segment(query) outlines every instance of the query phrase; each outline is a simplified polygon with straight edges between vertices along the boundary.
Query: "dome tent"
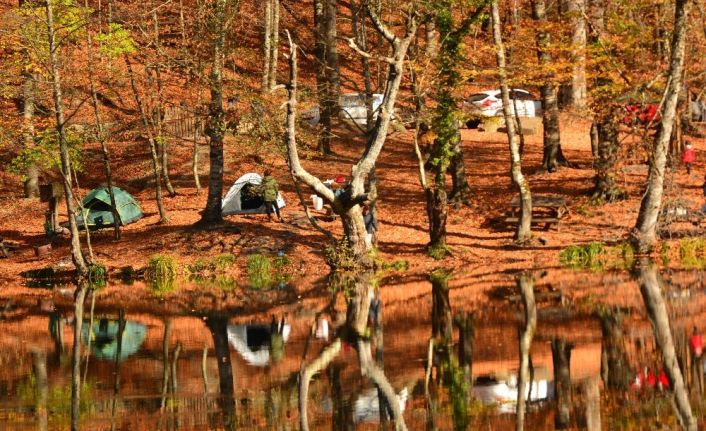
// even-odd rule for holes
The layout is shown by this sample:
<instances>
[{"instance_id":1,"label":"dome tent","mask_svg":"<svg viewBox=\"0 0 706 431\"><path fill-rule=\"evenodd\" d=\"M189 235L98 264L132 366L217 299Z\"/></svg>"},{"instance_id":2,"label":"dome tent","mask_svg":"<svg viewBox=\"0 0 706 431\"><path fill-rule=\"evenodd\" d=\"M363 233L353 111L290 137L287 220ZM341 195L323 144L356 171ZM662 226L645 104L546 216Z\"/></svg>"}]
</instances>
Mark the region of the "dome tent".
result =
<instances>
[{"instance_id":1,"label":"dome tent","mask_svg":"<svg viewBox=\"0 0 706 431\"><path fill-rule=\"evenodd\" d=\"M240 177L236 181L222 200L222 215L250 214L265 213L266 211L264 202L260 194L256 192L263 180L262 176L256 173L247 173ZM284 200L279 193L276 201L278 208L282 209L286 205Z\"/></svg>"},{"instance_id":2,"label":"dome tent","mask_svg":"<svg viewBox=\"0 0 706 431\"><path fill-rule=\"evenodd\" d=\"M83 215L80 209L77 209L76 220L79 228L85 228L86 224L92 229L98 229L102 227L112 226L114 223L110 196L107 187L103 186L90 191L83 200L82 204L87 212L87 223L84 223ZM130 224L142 218L143 214L137 201L127 192L117 187L112 187L120 223L122 225Z\"/></svg>"}]
</instances>

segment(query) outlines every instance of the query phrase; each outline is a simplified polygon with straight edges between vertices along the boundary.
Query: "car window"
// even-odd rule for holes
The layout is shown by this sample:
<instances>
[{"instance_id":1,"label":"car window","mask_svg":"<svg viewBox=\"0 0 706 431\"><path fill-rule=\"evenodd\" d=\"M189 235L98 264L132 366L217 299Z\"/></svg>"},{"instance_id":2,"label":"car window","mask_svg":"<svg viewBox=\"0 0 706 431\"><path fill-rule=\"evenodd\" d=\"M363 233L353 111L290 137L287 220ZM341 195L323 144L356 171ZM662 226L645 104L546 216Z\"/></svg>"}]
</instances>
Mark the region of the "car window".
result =
<instances>
[{"instance_id":1,"label":"car window","mask_svg":"<svg viewBox=\"0 0 706 431\"><path fill-rule=\"evenodd\" d=\"M467 101L472 103L473 102L479 102L489 97L489 95L482 93L477 93L479 94L474 94L468 97Z\"/></svg>"}]
</instances>

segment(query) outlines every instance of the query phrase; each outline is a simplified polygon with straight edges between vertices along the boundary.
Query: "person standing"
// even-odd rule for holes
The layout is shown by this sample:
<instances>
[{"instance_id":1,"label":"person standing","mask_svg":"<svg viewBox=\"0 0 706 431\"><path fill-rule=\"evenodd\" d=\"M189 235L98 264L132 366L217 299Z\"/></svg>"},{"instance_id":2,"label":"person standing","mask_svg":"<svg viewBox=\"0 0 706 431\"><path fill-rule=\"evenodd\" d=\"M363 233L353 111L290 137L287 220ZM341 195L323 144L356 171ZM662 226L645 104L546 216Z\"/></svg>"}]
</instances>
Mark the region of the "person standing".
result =
<instances>
[{"instance_id":1,"label":"person standing","mask_svg":"<svg viewBox=\"0 0 706 431\"><path fill-rule=\"evenodd\" d=\"M687 174L691 174L691 168L692 164L695 160L695 156L696 156L694 148L690 142L686 142L685 147L682 154L682 161L685 165L687 170Z\"/></svg>"},{"instance_id":2,"label":"person standing","mask_svg":"<svg viewBox=\"0 0 706 431\"><path fill-rule=\"evenodd\" d=\"M267 216L270 221L272 220L272 215L273 209L281 223L283 221L277 203L277 199L279 192L279 185L271 173L270 169L265 169L264 176L262 183L263 200L265 204Z\"/></svg>"}]
</instances>

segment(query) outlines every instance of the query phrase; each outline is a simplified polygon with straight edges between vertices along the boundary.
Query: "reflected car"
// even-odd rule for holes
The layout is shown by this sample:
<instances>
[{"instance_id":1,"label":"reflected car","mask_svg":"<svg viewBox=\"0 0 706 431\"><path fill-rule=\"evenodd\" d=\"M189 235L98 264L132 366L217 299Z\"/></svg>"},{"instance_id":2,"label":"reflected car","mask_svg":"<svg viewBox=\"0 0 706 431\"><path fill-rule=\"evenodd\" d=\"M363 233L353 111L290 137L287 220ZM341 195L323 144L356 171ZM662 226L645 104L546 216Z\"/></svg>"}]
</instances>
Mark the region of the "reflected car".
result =
<instances>
[{"instance_id":1,"label":"reflected car","mask_svg":"<svg viewBox=\"0 0 706 431\"><path fill-rule=\"evenodd\" d=\"M363 126L367 124L367 112L366 97L364 93L348 93L340 96L339 103L341 108L340 117L345 120L349 120ZM300 116L302 120L313 126L317 125L320 121L320 110L318 105L302 112ZM372 99L373 119L376 119L381 105L383 101L383 94L372 94Z\"/></svg>"},{"instance_id":2,"label":"reflected car","mask_svg":"<svg viewBox=\"0 0 706 431\"><path fill-rule=\"evenodd\" d=\"M473 94L467 98L462 104L462 109L472 116L486 117L503 116L503 106L501 90L489 90ZM521 89L512 89L509 94L510 100L510 111L515 116L515 105L517 108L517 115L521 117L533 117L541 115L542 111L542 105L541 101L536 99L529 91Z\"/></svg>"}]
</instances>

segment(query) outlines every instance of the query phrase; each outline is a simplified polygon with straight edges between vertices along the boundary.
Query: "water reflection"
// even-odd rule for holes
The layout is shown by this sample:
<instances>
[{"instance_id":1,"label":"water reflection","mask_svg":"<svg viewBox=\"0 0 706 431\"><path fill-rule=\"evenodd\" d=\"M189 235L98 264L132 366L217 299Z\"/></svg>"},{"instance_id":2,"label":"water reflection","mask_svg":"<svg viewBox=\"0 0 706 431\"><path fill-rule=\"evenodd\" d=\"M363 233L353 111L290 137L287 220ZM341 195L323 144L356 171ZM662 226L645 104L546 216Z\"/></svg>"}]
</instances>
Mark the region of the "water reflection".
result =
<instances>
[{"instance_id":1,"label":"water reflection","mask_svg":"<svg viewBox=\"0 0 706 431\"><path fill-rule=\"evenodd\" d=\"M17 298L15 307L0 323L0 397L1 429L50 429L152 430L157 429L300 429L302 422L311 429L511 429L521 426L525 429L652 429L657 421L667 427L681 419L686 430L702 420L702 361L692 346L693 326L703 332L700 320L704 294L698 277L690 273L661 275L646 265L632 274L586 275L588 282L529 273L496 273L490 281L465 278L442 271L377 284L370 273L342 280L346 288L323 289L316 295L286 302L276 301L256 312L243 308L213 310L181 308L178 302L132 303L113 299L118 288L109 287L89 297L91 290L79 288L70 299L57 292L51 306ZM667 384L663 390L649 387L649 372L643 372L644 384L638 388L635 379L648 366L656 381L663 368Z\"/></svg>"}]
</instances>

